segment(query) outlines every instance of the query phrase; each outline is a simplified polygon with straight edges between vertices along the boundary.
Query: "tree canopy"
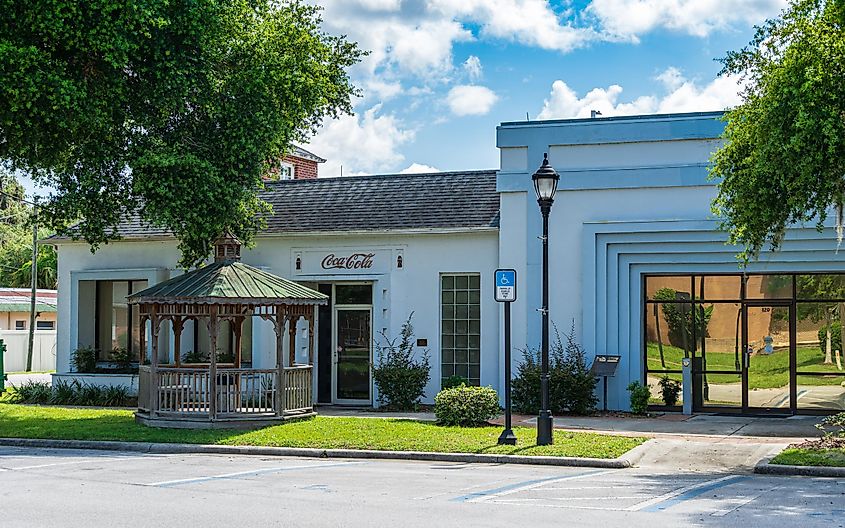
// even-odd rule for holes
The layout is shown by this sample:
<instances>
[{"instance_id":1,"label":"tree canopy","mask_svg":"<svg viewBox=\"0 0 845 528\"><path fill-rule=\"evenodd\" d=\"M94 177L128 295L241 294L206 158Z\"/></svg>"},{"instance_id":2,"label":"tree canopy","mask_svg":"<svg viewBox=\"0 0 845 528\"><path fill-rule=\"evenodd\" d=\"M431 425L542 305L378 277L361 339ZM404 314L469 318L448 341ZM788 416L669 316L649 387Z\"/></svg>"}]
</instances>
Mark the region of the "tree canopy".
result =
<instances>
[{"instance_id":1,"label":"tree canopy","mask_svg":"<svg viewBox=\"0 0 845 528\"><path fill-rule=\"evenodd\" d=\"M843 202L845 198L845 22L845 0L793 0L781 16L758 27L755 37L745 48L728 54L723 60L723 74L738 75L746 81L742 104L726 113L725 144L714 154L711 176L720 180L719 193L713 204L714 213L723 218L722 227L729 232L729 241L745 248L741 256L746 260L756 257L767 244L776 250L781 245L787 226L794 223L813 223L821 230L833 206L838 208L837 226L843 225Z\"/></svg>"},{"instance_id":2,"label":"tree canopy","mask_svg":"<svg viewBox=\"0 0 845 528\"><path fill-rule=\"evenodd\" d=\"M209 254L213 239L228 230L248 242L257 230L266 207L256 196L271 162L280 158L294 141L306 141L323 119L351 112L351 97L357 93L346 72L362 55L356 44L322 33L319 9L296 1L254 0L41 0L0 0L0 97L0 157L10 170L26 171L37 183L55 190L41 209L40 220L57 232L86 240L94 248L117 237L115 226L124 218L135 214L151 225L167 228L179 239L183 266L196 265Z\"/></svg>"}]
</instances>

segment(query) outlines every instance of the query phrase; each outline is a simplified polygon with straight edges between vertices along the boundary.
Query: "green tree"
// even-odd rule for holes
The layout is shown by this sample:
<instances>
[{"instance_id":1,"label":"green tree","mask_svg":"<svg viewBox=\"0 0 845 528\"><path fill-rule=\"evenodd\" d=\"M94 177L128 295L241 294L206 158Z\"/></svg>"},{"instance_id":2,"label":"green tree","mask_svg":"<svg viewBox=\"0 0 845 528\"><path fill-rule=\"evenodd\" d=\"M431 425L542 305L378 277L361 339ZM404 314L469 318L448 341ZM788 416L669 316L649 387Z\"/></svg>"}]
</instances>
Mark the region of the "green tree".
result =
<instances>
[{"instance_id":1,"label":"green tree","mask_svg":"<svg viewBox=\"0 0 845 528\"><path fill-rule=\"evenodd\" d=\"M356 44L322 32L319 8L293 0L87 0L34 0L30 2L0 0L0 120L0 157L9 168L27 171L38 183L56 190L42 208L41 220L57 232L84 239L94 248L118 236L114 228L124 218L136 214L149 224L168 229L179 239L183 266L195 265L209 254L212 240L227 230L249 241L269 208L258 199L261 177L294 141L306 141L324 119L351 112L351 97L356 94L346 70L362 56Z\"/></svg>"},{"instance_id":2,"label":"green tree","mask_svg":"<svg viewBox=\"0 0 845 528\"><path fill-rule=\"evenodd\" d=\"M720 180L718 195L713 204L713 211L723 219L722 227L729 233L729 241L744 248L740 256L746 261L756 257L766 244L777 250L782 242L786 227L793 223L815 222L820 231L833 205L838 207L839 238L841 242L845 193L845 84L845 0L793 0L781 16L758 27L755 37L745 48L727 54L723 61L723 74L737 75L747 81L742 104L726 113L725 144L713 155L711 176Z\"/></svg>"},{"instance_id":3,"label":"green tree","mask_svg":"<svg viewBox=\"0 0 845 528\"><path fill-rule=\"evenodd\" d=\"M30 287L32 251L32 208L24 202L24 189L12 174L0 171L0 286L26 288ZM56 254L52 246L39 244L37 260L38 277L37 286L41 288L55 288L57 283L57 265ZM38 238L43 238L51 234L47 229L40 229Z\"/></svg>"}]
</instances>

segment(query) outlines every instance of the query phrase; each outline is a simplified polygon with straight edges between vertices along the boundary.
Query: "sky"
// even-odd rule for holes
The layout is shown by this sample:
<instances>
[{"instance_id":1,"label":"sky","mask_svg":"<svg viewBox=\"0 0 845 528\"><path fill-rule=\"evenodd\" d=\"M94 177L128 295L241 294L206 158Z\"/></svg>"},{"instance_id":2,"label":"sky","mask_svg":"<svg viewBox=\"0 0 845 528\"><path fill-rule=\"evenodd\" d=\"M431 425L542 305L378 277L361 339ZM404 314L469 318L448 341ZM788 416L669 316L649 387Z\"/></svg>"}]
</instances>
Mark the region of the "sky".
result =
<instances>
[{"instance_id":1,"label":"sky","mask_svg":"<svg viewBox=\"0 0 845 528\"><path fill-rule=\"evenodd\" d=\"M755 27L785 8L788 0L326 0L313 2L323 7L323 31L346 36L371 53L350 71L353 82L363 94L354 101L355 115L326 122L306 148L329 160L319 168L322 176L363 174L497 168L499 160L494 138L497 124L506 121L590 117L590 110L598 110L605 116L719 110L738 104L739 80L718 75L721 67L716 59L749 43Z\"/></svg>"}]
</instances>

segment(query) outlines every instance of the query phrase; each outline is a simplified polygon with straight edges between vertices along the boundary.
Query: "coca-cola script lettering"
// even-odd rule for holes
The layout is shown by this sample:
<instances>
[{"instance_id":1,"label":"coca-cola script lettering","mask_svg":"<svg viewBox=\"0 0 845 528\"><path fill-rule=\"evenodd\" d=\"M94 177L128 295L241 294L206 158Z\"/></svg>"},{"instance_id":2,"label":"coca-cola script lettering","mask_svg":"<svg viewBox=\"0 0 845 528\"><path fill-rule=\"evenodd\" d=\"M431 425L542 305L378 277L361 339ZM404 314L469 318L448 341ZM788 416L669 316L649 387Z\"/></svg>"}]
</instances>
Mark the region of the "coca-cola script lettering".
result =
<instances>
[{"instance_id":1,"label":"coca-cola script lettering","mask_svg":"<svg viewBox=\"0 0 845 528\"><path fill-rule=\"evenodd\" d=\"M331 254L326 255L322 261L321 265L323 269L346 269L350 270L363 269L372 269L375 253L355 253L348 256L338 256Z\"/></svg>"}]
</instances>

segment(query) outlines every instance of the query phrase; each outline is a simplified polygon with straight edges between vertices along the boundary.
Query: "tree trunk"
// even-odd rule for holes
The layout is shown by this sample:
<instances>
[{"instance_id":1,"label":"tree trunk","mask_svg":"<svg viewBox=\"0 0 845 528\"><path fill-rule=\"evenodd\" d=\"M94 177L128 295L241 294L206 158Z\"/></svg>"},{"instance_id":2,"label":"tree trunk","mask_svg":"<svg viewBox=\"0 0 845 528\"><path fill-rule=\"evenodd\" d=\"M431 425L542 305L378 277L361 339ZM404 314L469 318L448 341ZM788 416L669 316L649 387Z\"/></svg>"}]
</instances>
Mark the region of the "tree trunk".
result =
<instances>
[{"instance_id":1,"label":"tree trunk","mask_svg":"<svg viewBox=\"0 0 845 528\"><path fill-rule=\"evenodd\" d=\"M666 369L665 359L664 355L660 325L659 304L654 304L654 313L657 343L662 368Z\"/></svg>"},{"instance_id":2,"label":"tree trunk","mask_svg":"<svg viewBox=\"0 0 845 528\"><path fill-rule=\"evenodd\" d=\"M826 338L825 355L824 364L832 364L832 343L831 320L831 314L829 310L826 310Z\"/></svg>"}]
</instances>

